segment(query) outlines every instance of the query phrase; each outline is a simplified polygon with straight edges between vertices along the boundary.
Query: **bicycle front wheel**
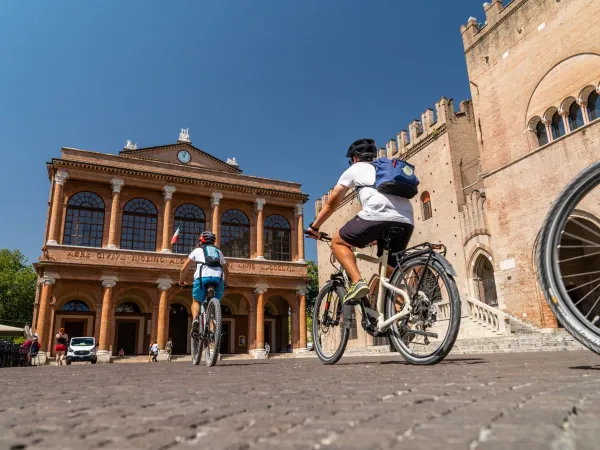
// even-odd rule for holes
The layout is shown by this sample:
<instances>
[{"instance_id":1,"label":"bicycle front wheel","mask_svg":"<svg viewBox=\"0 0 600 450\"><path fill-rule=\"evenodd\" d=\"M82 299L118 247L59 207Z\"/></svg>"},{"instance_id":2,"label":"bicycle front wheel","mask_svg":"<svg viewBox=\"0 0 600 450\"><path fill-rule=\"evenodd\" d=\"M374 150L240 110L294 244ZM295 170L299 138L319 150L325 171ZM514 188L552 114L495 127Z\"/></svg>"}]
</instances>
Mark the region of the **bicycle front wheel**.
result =
<instances>
[{"instance_id":1,"label":"bicycle front wheel","mask_svg":"<svg viewBox=\"0 0 600 450\"><path fill-rule=\"evenodd\" d=\"M600 355L600 224L598 220L600 214L600 170L600 161L583 171L565 187L550 209L541 230L537 250L537 266L540 283L550 307L562 326L581 343Z\"/></svg>"},{"instance_id":2,"label":"bicycle front wheel","mask_svg":"<svg viewBox=\"0 0 600 450\"><path fill-rule=\"evenodd\" d=\"M430 365L435 364L443 360L451 350L456 340L460 327L461 305L459 293L455 282L439 262L433 259L428 262L426 257L420 257L403 262L401 270L397 270L391 280L391 284L407 291L411 297L412 312L390 326L389 338L392 345L410 363L420 365ZM403 306L403 298L389 292L386 298L386 319L399 312ZM423 335L418 332L436 333L437 337Z\"/></svg>"},{"instance_id":3,"label":"bicycle front wheel","mask_svg":"<svg viewBox=\"0 0 600 450\"><path fill-rule=\"evenodd\" d=\"M345 288L339 287L326 286L320 291L315 304L313 316L313 344L316 352L320 360L325 364L335 364L342 356L344 352L348 341L349 335L348 329L344 325L344 320L342 308L344 298L346 294Z\"/></svg>"},{"instance_id":4,"label":"bicycle front wheel","mask_svg":"<svg viewBox=\"0 0 600 450\"><path fill-rule=\"evenodd\" d=\"M218 362L221 340L222 324L220 302L217 298L212 298L208 304L206 314L205 335L205 342L206 348L205 353L207 366L213 366Z\"/></svg>"}]
</instances>

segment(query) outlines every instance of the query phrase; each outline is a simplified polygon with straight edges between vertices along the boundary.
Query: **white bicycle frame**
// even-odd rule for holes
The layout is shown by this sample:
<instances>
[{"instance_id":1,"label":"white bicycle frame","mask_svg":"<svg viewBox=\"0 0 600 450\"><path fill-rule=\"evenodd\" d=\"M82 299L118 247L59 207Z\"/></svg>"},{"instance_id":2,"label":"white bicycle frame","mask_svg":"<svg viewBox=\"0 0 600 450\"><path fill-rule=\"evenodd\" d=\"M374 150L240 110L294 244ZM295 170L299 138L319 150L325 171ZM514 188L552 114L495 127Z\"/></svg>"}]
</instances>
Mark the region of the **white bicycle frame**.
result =
<instances>
[{"instance_id":1,"label":"white bicycle frame","mask_svg":"<svg viewBox=\"0 0 600 450\"><path fill-rule=\"evenodd\" d=\"M379 314L378 319L377 328L379 332L383 332L393 323L412 312L411 298L407 292L392 285L386 277L387 273L387 266L389 250L384 250L381 257L373 257L360 253L354 252L356 259L364 260L375 264L379 264L379 284L377 300L377 310ZM401 311L392 316L386 320L384 311L385 290L387 289L401 296L404 300L404 305Z\"/></svg>"}]
</instances>

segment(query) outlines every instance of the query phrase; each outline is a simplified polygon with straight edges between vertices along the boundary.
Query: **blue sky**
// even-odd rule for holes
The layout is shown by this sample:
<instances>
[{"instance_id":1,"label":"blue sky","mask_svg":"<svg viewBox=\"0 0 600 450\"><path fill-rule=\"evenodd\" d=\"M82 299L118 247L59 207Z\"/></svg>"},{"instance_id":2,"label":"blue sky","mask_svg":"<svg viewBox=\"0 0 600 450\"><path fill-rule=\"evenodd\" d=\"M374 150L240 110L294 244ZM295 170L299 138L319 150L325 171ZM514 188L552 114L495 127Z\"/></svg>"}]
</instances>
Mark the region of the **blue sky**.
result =
<instances>
[{"instance_id":1,"label":"blue sky","mask_svg":"<svg viewBox=\"0 0 600 450\"><path fill-rule=\"evenodd\" d=\"M116 154L130 138L141 147L175 143L181 127L189 127L193 144L222 159L235 156L246 174L300 182L311 197L306 207L305 223L314 217L313 201L334 185L347 163L344 157L348 145L358 137L374 137L380 147L443 95L459 101L470 97L459 27L472 15L483 21L482 1L469 0L414 2L394 0L359 1L349 0L156 1L143 0L89 2L5 1L0 4L0 147L1 155L0 248L20 248L33 263L41 253L49 187L45 162L60 155L62 145ZM307 257L315 259L315 245L307 243Z\"/></svg>"}]
</instances>

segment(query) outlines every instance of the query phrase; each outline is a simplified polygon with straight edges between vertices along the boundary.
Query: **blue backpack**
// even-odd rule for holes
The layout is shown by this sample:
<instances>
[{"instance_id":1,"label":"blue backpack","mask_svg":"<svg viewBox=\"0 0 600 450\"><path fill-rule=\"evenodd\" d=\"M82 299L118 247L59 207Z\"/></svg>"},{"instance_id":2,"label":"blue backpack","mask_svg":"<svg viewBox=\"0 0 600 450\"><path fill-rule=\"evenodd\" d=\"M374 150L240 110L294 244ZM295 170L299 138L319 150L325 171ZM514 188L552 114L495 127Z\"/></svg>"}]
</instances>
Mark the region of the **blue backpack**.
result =
<instances>
[{"instance_id":1,"label":"blue backpack","mask_svg":"<svg viewBox=\"0 0 600 450\"><path fill-rule=\"evenodd\" d=\"M398 196L410 199L414 197L418 192L418 186L420 182L414 173L414 166L402 160L398 159L379 158L372 162L376 172L376 176L375 187L378 192L385 194Z\"/></svg>"},{"instance_id":2,"label":"blue backpack","mask_svg":"<svg viewBox=\"0 0 600 450\"><path fill-rule=\"evenodd\" d=\"M200 263L209 267L221 267L221 263L219 251L214 245L206 244L202 246L204 254L204 263Z\"/></svg>"}]
</instances>

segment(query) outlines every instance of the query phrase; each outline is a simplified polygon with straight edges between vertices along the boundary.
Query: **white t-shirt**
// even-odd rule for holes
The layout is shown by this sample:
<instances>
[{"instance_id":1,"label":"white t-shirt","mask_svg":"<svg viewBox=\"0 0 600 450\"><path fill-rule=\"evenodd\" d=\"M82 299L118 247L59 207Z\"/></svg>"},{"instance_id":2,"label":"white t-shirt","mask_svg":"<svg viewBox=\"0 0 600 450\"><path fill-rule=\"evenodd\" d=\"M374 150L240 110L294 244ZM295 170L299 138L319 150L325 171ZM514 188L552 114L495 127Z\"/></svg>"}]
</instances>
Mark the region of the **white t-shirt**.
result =
<instances>
[{"instance_id":1,"label":"white t-shirt","mask_svg":"<svg viewBox=\"0 0 600 450\"><path fill-rule=\"evenodd\" d=\"M402 197L380 193L374 187L376 179L376 172L375 168L371 163L365 162L359 162L354 164L343 173L337 183L349 188L358 187L358 195L362 209L357 215L364 220L383 221L392 221L414 224L412 205L408 199Z\"/></svg>"},{"instance_id":2,"label":"white t-shirt","mask_svg":"<svg viewBox=\"0 0 600 450\"><path fill-rule=\"evenodd\" d=\"M196 270L194 275L194 279L197 279L201 277L220 277L224 277L222 269L218 267L211 267L201 264L205 262L204 255L204 251L201 247L197 247L199 248L194 249L188 257L197 264ZM220 259L221 265L225 265L226 261L221 251L217 249ZM199 273L201 269L202 273Z\"/></svg>"}]
</instances>

